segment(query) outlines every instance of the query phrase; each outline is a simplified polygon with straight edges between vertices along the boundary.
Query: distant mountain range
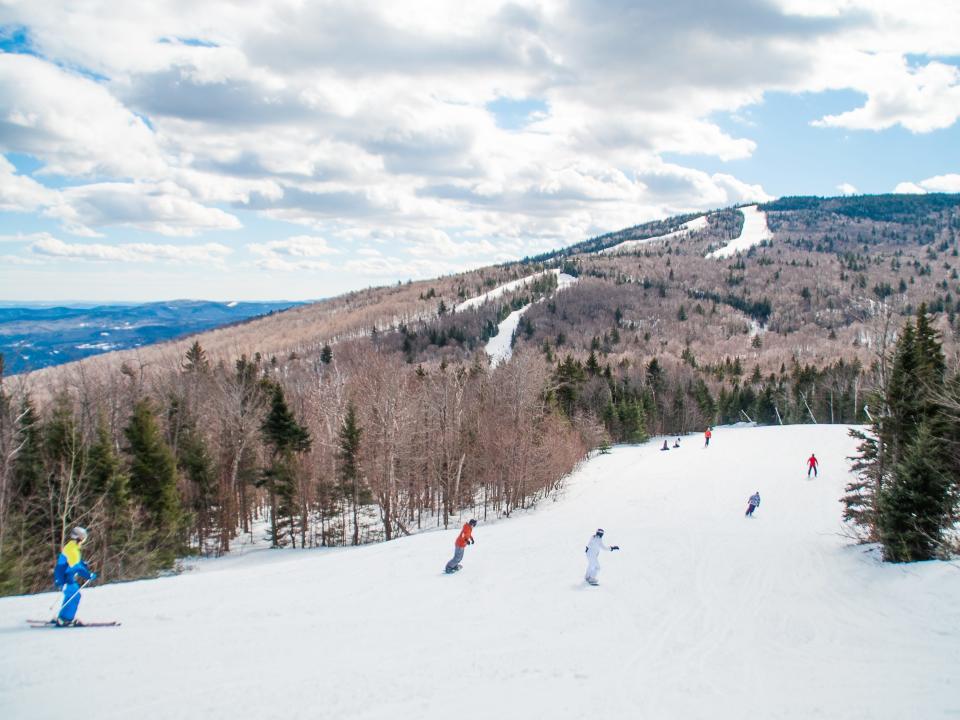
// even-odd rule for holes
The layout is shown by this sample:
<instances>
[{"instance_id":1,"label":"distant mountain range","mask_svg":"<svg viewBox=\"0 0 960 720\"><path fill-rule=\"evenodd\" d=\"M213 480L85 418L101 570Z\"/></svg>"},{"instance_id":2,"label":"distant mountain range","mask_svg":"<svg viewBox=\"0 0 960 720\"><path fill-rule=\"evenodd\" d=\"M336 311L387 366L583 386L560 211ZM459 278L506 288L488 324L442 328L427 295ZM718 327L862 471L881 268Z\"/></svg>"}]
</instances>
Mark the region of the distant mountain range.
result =
<instances>
[{"instance_id":1,"label":"distant mountain range","mask_svg":"<svg viewBox=\"0 0 960 720\"><path fill-rule=\"evenodd\" d=\"M4 373L8 375L60 364L115 350L131 349L274 313L299 304L294 302L221 302L186 300L165 302L92 306L79 303L66 306L45 306L39 303L9 304L0 307L0 349L5 361Z\"/></svg>"}]
</instances>

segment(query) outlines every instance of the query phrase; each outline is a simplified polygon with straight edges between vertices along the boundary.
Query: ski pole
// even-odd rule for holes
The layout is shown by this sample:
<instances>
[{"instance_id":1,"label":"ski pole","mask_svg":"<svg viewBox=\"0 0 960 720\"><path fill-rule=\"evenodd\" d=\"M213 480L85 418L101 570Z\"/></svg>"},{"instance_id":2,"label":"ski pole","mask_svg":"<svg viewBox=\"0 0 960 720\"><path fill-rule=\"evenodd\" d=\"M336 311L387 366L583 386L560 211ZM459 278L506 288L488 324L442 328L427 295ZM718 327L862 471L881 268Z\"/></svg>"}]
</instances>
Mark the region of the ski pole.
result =
<instances>
[{"instance_id":1,"label":"ski pole","mask_svg":"<svg viewBox=\"0 0 960 720\"><path fill-rule=\"evenodd\" d=\"M73 598L77 596L84 587L90 582L91 582L92 578L88 578L69 598L62 602L60 608L57 613L58 616L63 609ZM51 604L50 610L52 611L54 606Z\"/></svg>"}]
</instances>

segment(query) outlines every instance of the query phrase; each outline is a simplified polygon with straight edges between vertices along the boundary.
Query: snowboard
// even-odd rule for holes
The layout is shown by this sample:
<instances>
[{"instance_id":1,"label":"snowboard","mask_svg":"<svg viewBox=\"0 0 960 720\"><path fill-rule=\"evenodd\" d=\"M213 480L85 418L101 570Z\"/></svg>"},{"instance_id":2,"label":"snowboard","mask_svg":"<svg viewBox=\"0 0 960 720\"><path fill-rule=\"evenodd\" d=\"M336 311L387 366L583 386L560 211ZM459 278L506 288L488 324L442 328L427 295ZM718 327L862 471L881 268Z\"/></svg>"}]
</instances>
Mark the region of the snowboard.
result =
<instances>
[{"instance_id":1,"label":"snowboard","mask_svg":"<svg viewBox=\"0 0 960 720\"><path fill-rule=\"evenodd\" d=\"M461 570L463 566L458 564L457 566L450 570L449 571L445 570L445 574L453 574Z\"/></svg>"},{"instance_id":2,"label":"snowboard","mask_svg":"<svg viewBox=\"0 0 960 720\"><path fill-rule=\"evenodd\" d=\"M122 624L117 621L95 622L78 622L74 624L58 626L55 620L27 620L28 625L33 628L41 628L45 627L66 629L71 628L98 627L116 627Z\"/></svg>"}]
</instances>

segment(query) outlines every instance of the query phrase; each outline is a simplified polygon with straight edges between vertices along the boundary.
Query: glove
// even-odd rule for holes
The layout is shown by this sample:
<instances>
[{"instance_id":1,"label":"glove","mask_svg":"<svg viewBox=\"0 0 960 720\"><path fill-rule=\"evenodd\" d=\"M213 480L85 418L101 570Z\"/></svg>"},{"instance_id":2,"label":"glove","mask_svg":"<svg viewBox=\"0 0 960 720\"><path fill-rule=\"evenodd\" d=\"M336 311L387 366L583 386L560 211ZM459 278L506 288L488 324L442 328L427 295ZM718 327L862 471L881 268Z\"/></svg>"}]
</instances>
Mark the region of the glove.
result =
<instances>
[{"instance_id":1,"label":"glove","mask_svg":"<svg viewBox=\"0 0 960 720\"><path fill-rule=\"evenodd\" d=\"M472 537L471 539L470 537L469 544L475 544L475 541Z\"/></svg>"},{"instance_id":2,"label":"glove","mask_svg":"<svg viewBox=\"0 0 960 720\"><path fill-rule=\"evenodd\" d=\"M90 577L90 581L96 580L98 576L99 575L95 572L91 572Z\"/></svg>"},{"instance_id":3,"label":"glove","mask_svg":"<svg viewBox=\"0 0 960 720\"><path fill-rule=\"evenodd\" d=\"M615 545L611 546L611 551L619 550L620 549L618 545Z\"/></svg>"}]
</instances>

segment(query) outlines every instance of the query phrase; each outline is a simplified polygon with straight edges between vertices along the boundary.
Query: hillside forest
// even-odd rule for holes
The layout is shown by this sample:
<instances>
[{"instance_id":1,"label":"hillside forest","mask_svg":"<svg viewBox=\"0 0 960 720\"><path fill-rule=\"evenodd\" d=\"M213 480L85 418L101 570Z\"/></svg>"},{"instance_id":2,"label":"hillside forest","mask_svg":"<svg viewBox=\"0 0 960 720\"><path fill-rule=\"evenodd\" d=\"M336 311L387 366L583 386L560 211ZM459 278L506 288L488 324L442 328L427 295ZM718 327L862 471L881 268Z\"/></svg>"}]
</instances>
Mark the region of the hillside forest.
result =
<instances>
[{"instance_id":1,"label":"hillside forest","mask_svg":"<svg viewBox=\"0 0 960 720\"><path fill-rule=\"evenodd\" d=\"M872 424L860 460L864 486L851 491L848 518L863 540L889 541L888 560L916 559L947 552L956 508L958 373L960 196L929 195L783 199L761 206L773 237L729 259L706 257L738 234L744 217L736 207L708 213L704 228L656 240L696 217L689 215L637 226L533 258L452 276L369 289L175 342L106 355L21 375L0 375L0 594L48 590L52 561L72 524L93 529L85 556L106 580L141 577L172 568L183 555L227 553L241 538L264 537L277 548L360 544L460 522L465 518L493 519L528 508L561 490L564 477L591 451L660 434L680 436L730 422ZM940 478L937 523L921 532L930 542L901 541L904 522L889 515L931 473ZM529 305L513 337L512 359L492 366L483 347L509 312ZM509 281L534 275L537 279L477 306L457 307ZM935 469L916 469L932 444L943 448ZM577 283L558 291L551 268L576 277ZM908 335L923 336L923 351L901 346ZM637 238L629 251L597 253ZM908 396L919 406L903 409L898 399Z\"/></svg>"}]
</instances>

